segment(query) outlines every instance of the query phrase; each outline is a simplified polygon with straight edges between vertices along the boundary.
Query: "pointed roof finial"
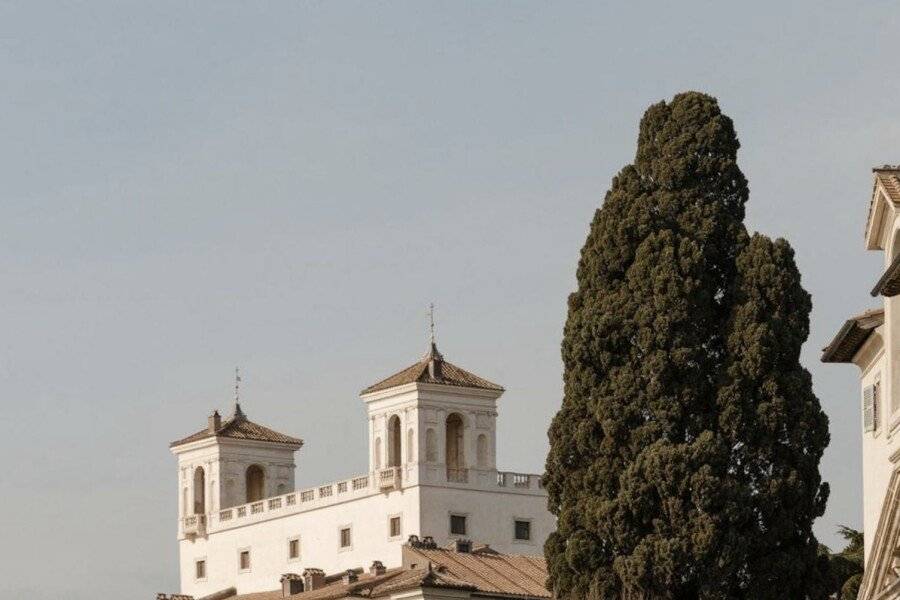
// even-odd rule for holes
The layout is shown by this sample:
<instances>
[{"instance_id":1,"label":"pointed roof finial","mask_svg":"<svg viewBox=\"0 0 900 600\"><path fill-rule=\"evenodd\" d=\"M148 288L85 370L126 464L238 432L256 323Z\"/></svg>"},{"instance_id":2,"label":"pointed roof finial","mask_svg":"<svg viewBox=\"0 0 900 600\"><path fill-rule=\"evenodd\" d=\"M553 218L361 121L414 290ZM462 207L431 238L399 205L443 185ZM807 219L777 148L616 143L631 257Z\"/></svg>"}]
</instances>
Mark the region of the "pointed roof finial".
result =
<instances>
[{"instance_id":1,"label":"pointed roof finial","mask_svg":"<svg viewBox=\"0 0 900 600\"><path fill-rule=\"evenodd\" d=\"M430 342L432 346L435 346L435 334L434 311L434 303L432 302L429 306L430 331Z\"/></svg>"},{"instance_id":2,"label":"pointed roof finial","mask_svg":"<svg viewBox=\"0 0 900 600\"><path fill-rule=\"evenodd\" d=\"M240 406L240 382L242 381L239 370L239 367L235 367L234 399L235 407L235 411L234 413L235 417L243 417L244 414Z\"/></svg>"}]
</instances>

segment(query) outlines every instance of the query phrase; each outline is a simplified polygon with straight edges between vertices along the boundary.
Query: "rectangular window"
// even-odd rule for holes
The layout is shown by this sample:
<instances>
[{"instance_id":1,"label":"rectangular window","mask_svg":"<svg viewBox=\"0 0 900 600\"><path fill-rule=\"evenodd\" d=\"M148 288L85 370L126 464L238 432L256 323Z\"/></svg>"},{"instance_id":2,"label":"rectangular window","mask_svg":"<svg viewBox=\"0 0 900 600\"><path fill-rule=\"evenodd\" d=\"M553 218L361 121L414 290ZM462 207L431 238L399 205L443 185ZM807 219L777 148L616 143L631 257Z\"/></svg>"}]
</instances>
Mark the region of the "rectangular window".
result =
<instances>
[{"instance_id":1,"label":"rectangular window","mask_svg":"<svg viewBox=\"0 0 900 600\"><path fill-rule=\"evenodd\" d=\"M351 528L348 527L340 529L340 548L349 548L351 545Z\"/></svg>"},{"instance_id":2,"label":"rectangular window","mask_svg":"<svg viewBox=\"0 0 900 600\"><path fill-rule=\"evenodd\" d=\"M877 388L875 385L865 386L863 393L863 417L864 431L867 432L875 431L878 427L877 392Z\"/></svg>"},{"instance_id":3,"label":"rectangular window","mask_svg":"<svg viewBox=\"0 0 900 600\"><path fill-rule=\"evenodd\" d=\"M195 564L195 578L199 580L206 578L206 567L205 560L197 560Z\"/></svg>"},{"instance_id":4,"label":"rectangular window","mask_svg":"<svg viewBox=\"0 0 900 600\"><path fill-rule=\"evenodd\" d=\"M288 541L288 559L293 560L299 559L300 555L300 538L293 538Z\"/></svg>"},{"instance_id":5,"label":"rectangular window","mask_svg":"<svg viewBox=\"0 0 900 600\"><path fill-rule=\"evenodd\" d=\"M250 550L242 550L239 554L239 567L240 571L248 571L251 567L250 554Z\"/></svg>"},{"instance_id":6,"label":"rectangular window","mask_svg":"<svg viewBox=\"0 0 900 600\"><path fill-rule=\"evenodd\" d=\"M393 538L401 536L401 520L399 516L394 516L389 519L389 537Z\"/></svg>"},{"instance_id":7,"label":"rectangular window","mask_svg":"<svg viewBox=\"0 0 900 600\"><path fill-rule=\"evenodd\" d=\"M531 522L527 520L515 520L514 529L514 534L515 540L522 541L529 541L531 538Z\"/></svg>"},{"instance_id":8,"label":"rectangular window","mask_svg":"<svg viewBox=\"0 0 900 600\"><path fill-rule=\"evenodd\" d=\"M460 515L450 515L450 533L453 535L467 535L467 520L466 516Z\"/></svg>"}]
</instances>

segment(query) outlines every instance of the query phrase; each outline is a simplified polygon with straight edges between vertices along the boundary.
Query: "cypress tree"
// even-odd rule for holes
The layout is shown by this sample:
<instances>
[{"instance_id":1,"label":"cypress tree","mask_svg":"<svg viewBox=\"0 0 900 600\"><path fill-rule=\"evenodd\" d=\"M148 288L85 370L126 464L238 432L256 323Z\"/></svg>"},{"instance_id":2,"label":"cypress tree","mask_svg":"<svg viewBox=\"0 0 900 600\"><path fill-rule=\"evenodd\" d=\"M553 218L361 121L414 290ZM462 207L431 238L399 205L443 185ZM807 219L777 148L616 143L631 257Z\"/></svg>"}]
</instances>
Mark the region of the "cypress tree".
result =
<instances>
[{"instance_id":1,"label":"cypress tree","mask_svg":"<svg viewBox=\"0 0 900 600\"><path fill-rule=\"evenodd\" d=\"M789 243L747 233L743 221L749 185L735 162L739 144L731 119L722 114L715 98L690 91L648 108L641 122L635 161L621 170L595 215L578 264L576 291L571 294L563 341L564 400L551 426L545 482L558 527L545 546L550 576L547 586L563 599L801 599L821 597L822 560L810 525L823 513L828 491L817 464L828 441L827 420L812 390L809 373L799 364L799 351L808 334L810 297L802 288Z\"/></svg>"}]
</instances>

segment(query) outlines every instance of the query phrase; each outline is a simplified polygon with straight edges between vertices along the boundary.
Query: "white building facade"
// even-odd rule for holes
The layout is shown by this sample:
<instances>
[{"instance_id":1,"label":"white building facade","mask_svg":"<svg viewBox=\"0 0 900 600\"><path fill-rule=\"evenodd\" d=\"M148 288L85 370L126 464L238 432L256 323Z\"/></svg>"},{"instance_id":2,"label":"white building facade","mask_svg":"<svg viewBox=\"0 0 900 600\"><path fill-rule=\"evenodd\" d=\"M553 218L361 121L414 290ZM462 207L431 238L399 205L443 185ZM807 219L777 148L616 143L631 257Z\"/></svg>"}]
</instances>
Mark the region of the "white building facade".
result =
<instances>
[{"instance_id":1,"label":"white building facade","mask_svg":"<svg viewBox=\"0 0 900 600\"><path fill-rule=\"evenodd\" d=\"M883 252L885 271L872 290L872 296L880 299L882 305L848 319L822 354L823 362L854 363L860 370L860 398L862 417L862 460L865 548L865 573L859 597L865 600L891 600L900 598L900 167L887 166L874 169L874 184L865 233L865 249Z\"/></svg>"},{"instance_id":2,"label":"white building facade","mask_svg":"<svg viewBox=\"0 0 900 600\"><path fill-rule=\"evenodd\" d=\"M401 547L410 535L431 537L440 546L457 539L472 539L508 554L541 554L544 542L556 526L538 475L501 472L496 468L496 432L497 402L504 389L446 361L434 346L420 361L360 393L368 411L369 471L358 476L297 491L294 486L295 454L304 442L249 421L237 403L233 417L223 422L214 412L206 428L171 445L179 466L179 535L181 592L198 597L234 586L239 594L280 588L280 576L315 568L334 573L380 561L388 568L402 565Z\"/></svg>"}]
</instances>

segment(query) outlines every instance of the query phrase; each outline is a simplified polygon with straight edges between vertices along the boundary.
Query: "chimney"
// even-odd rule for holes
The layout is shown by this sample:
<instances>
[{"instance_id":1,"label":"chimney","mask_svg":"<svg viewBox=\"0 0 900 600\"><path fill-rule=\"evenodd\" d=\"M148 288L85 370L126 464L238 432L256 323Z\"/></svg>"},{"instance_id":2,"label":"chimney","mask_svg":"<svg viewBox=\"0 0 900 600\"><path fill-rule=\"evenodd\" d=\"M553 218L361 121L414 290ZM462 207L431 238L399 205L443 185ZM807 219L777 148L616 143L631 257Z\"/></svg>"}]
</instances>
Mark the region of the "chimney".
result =
<instances>
[{"instance_id":1,"label":"chimney","mask_svg":"<svg viewBox=\"0 0 900 600\"><path fill-rule=\"evenodd\" d=\"M376 576L381 575L385 575L386 569L384 565L381 561L375 560L371 565L369 571L370 575Z\"/></svg>"},{"instance_id":2,"label":"chimney","mask_svg":"<svg viewBox=\"0 0 900 600\"><path fill-rule=\"evenodd\" d=\"M214 434L221 428L221 418L218 411L214 411L214 413L208 417L208 429L209 433Z\"/></svg>"},{"instance_id":3,"label":"chimney","mask_svg":"<svg viewBox=\"0 0 900 600\"><path fill-rule=\"evenodd\" d=\"M472 543L470 540L460 539L456 539L453 543L453 550L458 553L471 553L472 549Z\"/></svg>"},{"instance_id":4,"label":"chimney","mask_svg":"<svg viewBox=\"0 0 900 600\"><path fill-rule=\"evenodd\" d=\"M358 576L356 572L351 569L347 569L342 576L342 582L345 586L351 583L355 583L358 579Z\"/></svg>"},{"instance_id":5,"label":"chimney","mask_svg":"<svg viewBox=\"0 0 900 600\"><path fill-rule=\"evenodd\" d=\"M300 593L304 591L303 579L300 575L293 573L286 573L281 576L280 580L282 588L282 593L283 597L287 597L291 595Z\"/></svg>"},{"instance_id":6,"label":"chimney","mask_svg":"<svg viewBox=\"0 0 900 600\"><path fill-rule=\"evenodd\" d=\"M432 536L423 536L421 543L422 547L428 549L436 549L437 545Z\"/></svg>"},{"instance_id":7,"label":"chimney","mask_svg":"<svg viewBox=\"0 0 900 600\"><path fill-rule=\"evenodd\" d=\"M308 568L303 571L302 575L303 577L304 591L310 591L319 589L325 585L325 575L323 569L313 568Z\"/></svg>"}]
</instances>

